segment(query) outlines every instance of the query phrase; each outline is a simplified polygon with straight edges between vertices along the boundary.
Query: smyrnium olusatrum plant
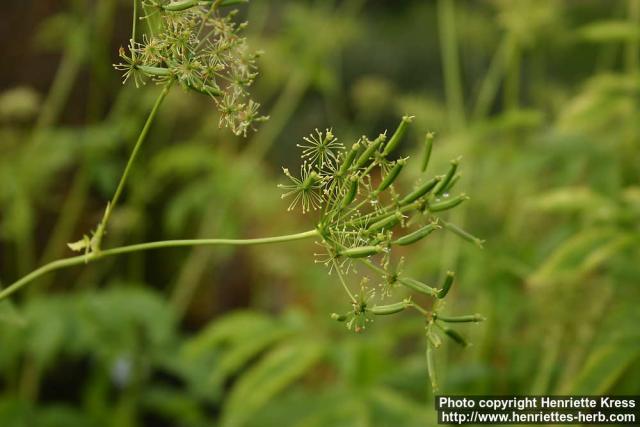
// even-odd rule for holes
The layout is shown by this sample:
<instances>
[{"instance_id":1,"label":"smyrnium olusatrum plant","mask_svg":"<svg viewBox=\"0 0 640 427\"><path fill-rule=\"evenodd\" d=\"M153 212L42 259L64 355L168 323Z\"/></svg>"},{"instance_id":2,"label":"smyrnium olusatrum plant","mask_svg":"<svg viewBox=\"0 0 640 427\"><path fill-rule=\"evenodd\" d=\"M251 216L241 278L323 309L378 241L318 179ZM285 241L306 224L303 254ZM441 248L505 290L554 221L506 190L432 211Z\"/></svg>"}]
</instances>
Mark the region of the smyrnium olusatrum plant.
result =
<instances>
[{"instance_id":1,"label":"smyrnium olusatrum plant","mask_svg":"<svg viewBox=\"0 0 640 427\"><path fill-rule=\"evenodd\" d=\"M393 248L410 246L443 228L481 247L482 241L438 216L442 213L456 207L469 198L463 193L453 194L453 190L460 177L458 170L459 159L453 159L445 174L422 179L409 191L400 191L398 179L410 159L392 157L413 118L406 115L390 138L383 133L372 139L364 137L346 148L329 129L323 133L317 130L297 146L303 151L299 175L283 169L288 182L280 185L283 198L290 200L289 211L299 207L303 213L317 212L315 228L295 234L251 239L192 239L157 241L103 249L102 244L111 215L120 198L138 152L147 135L161 104L174 84L211 97L219 110L221 125L229 127L234 133L244 135L254 122L264 118L257 116L258 104L250 99L247 90L256 75L255 58L239 31L246 25L233 23L234 12L223 15L220 10L241 0L145 0L143 20L150 24L140 43L136 41L138 1L134 0L133 28L128 50L120 49L122 61L115 68L124 71L124 82L131 80L138 86L150 80L162 85L162 89L140 133L114 194L94 232L68 247L85 254L54 261L35 270L0 291L0 301L48 272L99 260L106 257L160 248L213 245L249 245L270 244L313 238L321 248L314 261L327 265L330 274L334 274L348 298L347 309L331 314L331 318L344 322L350 330L361 333L376 316L394 314L412 308L423 317L426 327L427 365L433 388L437 389L434 367L433 350L440 346L441 336L449 337L459 344L466 345L464 338L446 324L482 321L480 315L452 316L441 315L443 298L447 295L454 281L454 274L449 272L441 287L435 288L405 274L403 270L404 259L393 257ZM429 308L421 306L405 293L397 301L400 288L431 297L435 301ZM433 133L426 135L420 166L423 172L427 169L433 145ZM355 269L363 265L371 275L359 274ZM357 290L351 282L354 275L357 280Z\"/></svg>"}]
</instances>

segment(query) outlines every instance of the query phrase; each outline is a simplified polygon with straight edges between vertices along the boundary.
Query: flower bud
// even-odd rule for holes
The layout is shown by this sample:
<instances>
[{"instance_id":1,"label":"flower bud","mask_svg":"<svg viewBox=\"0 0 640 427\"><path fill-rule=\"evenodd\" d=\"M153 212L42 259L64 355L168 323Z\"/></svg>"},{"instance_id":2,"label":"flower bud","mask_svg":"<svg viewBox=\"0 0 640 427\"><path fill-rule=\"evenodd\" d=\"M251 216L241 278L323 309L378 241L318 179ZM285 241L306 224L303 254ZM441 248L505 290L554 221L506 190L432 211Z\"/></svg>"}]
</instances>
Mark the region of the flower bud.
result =
<instances>
[{"instance_id":1,"label":"flower bud","mask_svg":"<svg viewBox=\"0 0 640 427\"><path fill-rule=\"evenodd\" d=\"M335 321L343 322L347 319L347 315L341 315L336 313L332 313L330 316L332 320L337 320Z\"/></svg>"}]
</instances>

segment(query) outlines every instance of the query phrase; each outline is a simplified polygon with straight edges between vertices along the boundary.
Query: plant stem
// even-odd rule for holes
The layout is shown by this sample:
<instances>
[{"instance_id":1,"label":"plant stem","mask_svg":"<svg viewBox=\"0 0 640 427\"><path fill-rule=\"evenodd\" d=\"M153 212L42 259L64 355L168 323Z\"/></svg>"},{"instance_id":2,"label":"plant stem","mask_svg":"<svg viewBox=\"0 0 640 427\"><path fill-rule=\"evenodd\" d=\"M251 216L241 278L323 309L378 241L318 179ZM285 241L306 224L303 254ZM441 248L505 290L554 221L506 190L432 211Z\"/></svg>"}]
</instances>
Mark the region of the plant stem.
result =
<instances>
[{"instance_id":1,"label":"plant stem","mask_svg":"<svg viewBox=\"0 0 640 427\"><path fill-rule=\"evenodd\" d=\"M251 239L192 239L157 241L124 246L78 256L57 260L47 264L35 270L12 284L8 287L0 291L0 301L6 298L21 288L35 279L47 273L57 270L91 262L107 257L129 253L154 249L175 247L196 246L226 245L241 246L278 243L299 240L319 236L318 231L314 229L299 233L286 235Z\"/></svg>"},{"instance_id":2,"label":"plant stem","mask_svg":"<svg viewBox=\"0 0 640 427\"><path fill-rule=\"evenodd\" d=\"M112 199L108 204L101 222L98 227L95 234L95 239L96 247L99 248L103 236L106 230L107 225L113 211L119 200L125 185L126 181L139 151L143 143L156 116L160 106L166 97L171 87L172 81L170 80L163 88L156 101L144 125L128 160L125 168Z\"/></svg>"},{"instance_id":3,"label":"plant stem","mask_svg":"<svg viewBox=\"0 0 640 427\"><path fill-rule=\"evenodd\" d=\"M455 9L454 0L439 0L437 4L438 10L438 21L440 41L442 56L443 74L445 86L445 91L449 117L451 127L455 129L464 128L466 123L463 97L462 80L458 48L455 19Z\"/></svg>"}]
</instances>

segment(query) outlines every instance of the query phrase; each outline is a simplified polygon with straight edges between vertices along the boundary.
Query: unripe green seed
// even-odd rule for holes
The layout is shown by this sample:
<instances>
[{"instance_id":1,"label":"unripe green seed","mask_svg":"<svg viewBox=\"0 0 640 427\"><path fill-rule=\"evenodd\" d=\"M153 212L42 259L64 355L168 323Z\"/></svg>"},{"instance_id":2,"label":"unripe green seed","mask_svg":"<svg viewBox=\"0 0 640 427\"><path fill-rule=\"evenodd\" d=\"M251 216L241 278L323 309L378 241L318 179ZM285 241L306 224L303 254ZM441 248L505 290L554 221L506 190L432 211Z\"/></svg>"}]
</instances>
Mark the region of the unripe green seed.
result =
<instances>
[{"instance_id":1,"label":"unripe green seed","mask_svg":"<svg viewBox=\"0 0 640 427\"><path fill-rule=\"evenodd\" d=\"M413 119L413 116L403 116L401 122L385 147L382 153L383 156L387 156L389 154L397 147L404 136L409 123L411 123Z\"/></svg>"},{"instance_id":2,"label":"unripe green seed","mask_svg":"<svg viewBox=\"0 0 640 427\"><path fill-rule=\"evenodd\" d=\"M466 194L462 193L456 197L438 202L433 203L428 206L429 211L434 212L442 211L454 208L469 198Z\"/></svg>"},{"instance_id":3,"label":"unripe green seed","mask_svg":"<svg viewBox=\"0 0 640 427\"><path fill-rule=\"evenodd\" d=\"M161 6L163 10L173 12L178 11L182 11L198 5L199 0L183 0L169 3L165 5Z\"/></svg>"},{"instance_id":4,"label":"unripe green seed","mask_svg":"<svg viewBox=\"0 0 640 427\"><path fill-rule=\"evenodd\" d=\"M353 144L351 149L348 153L343 161L339 170L338 171L337 176L344 176L347 172L350 167L353 163L356 157L360 147L360 143Z\"/></svg>"},{"instance_id":5,"label":"unripe green seed","mask_svg":"<svg viewBox=\"0 0 640 427\"><path fill-rule=\"evenodd\" d=\"M375 306L367 310L376 315L388 315L397 313L404 310L407 306L407 301L403 301L396 303L387 305L379 306Z\"/></svg>"},{"instance_id":6,"label":"unripe green seed","mask_svg":"<svg viewBox=\"0 0 640 427\"><path fill-rule=\"evenodd\" d=\"M434 194L438 195L442 194L447 187L448 187L450 182L453 178L457 170L461 158L456 158L458 159L451 160L449 169L440 183L433 189Z\"/></svg>"},{"instance_id":7,"label":"unripe green seed","mask_svg":"<svg viewBox=\"0 0 640 427\"><path fill-rule=\"evenodd\" d=\"M463 175L460 173L456 173L456 174L451 180L443 192L444 193L450 192L450 190L454 187L461 177Z\"/></svg>"},{"instance_id":8,"label":"unripe green seed","mask_svg":"<svg viewBox=\"0 0 640 427\"><path fill-rule=\"evenodd\" d=\"M433 346L433 347L437 349L441 346L441 340L439 336L434 332L430 329L427 333L427 337L430 342Z\"/></svg>"},{"instance_id":9,"label":"unripe green seed","mask_svg":"<svg viewBox=\"0 0 640 427\"><path fill-rule=\"evenodd\" d=\"M436 176L422 185L406 196L400 201L400 205L406 205L411 203L415 201L421 197L425 195L435 187L443 178L443 176Z\"/></svg>"},{"instance_id":10,"label":"unripe green seed","mask_svg":"<svg viewBox=\"0 0 640 427\"><path fill-rule=\"evenodd\" d=\"M349 178L349 187L341 203L341 209L345 208L352 203L356 196L359 184L358 176L354 175Z\"/></svg>"},{"instance_id":11,"label":"unripe green seed","mask_svg":"<svg viewBox=\"0 0 640 427\"><path fill-rule=\"evenodd\" d=\"M378 221L371 224L367 230L370 234L384 229L390 229L402 220L403 216L400 212L395 212L384 218Z\"/></svg>"},{"instance_id":12,"label":"unripe green seed","mask_svg":"<svg viewBox=\"0 0 640 427\"><path fill-rule=\"evenodd\" d=\"M413 232L398 239L391 243L403 246L408 245L416 242L420 240L428 235L432 232L436 230L441 228L438 224L434 222L423 227L418 230Z\"/></svg>"},{"instance_id":13,"label":"unripe green seed","mask_svg":"<svg viewBox=\"0 0 640 427\"><path fill-rule=\"evenodd\" d=\"M461 346L466 347L469 345L465 338L456 331L452 329L444 327L443 330L446 335Z\"/></svg>"},{"instance_id":14,"label":"unripe green seed","mask_svg":"<svg viewBox=\"0 0 640 427\"><path fill-rule=\"evenodd\" d=\"M347 315L342 315L335 313L333 313L330 315L331 319L341 322L343 322L347 320Z\"/></svg>"},{"instance_id":15,"label":"unripe green seed","mask_svg":"<svg viewBox=\"0 0 640 427\"><path fill-rule=\"evenodd\" d=\"M448 230L452 232L462 238L474 244L482 249L484 241L474 236L462 229L452 223L444 222L444 227Z\"/></svg>"},{"instance_id":16,"label":"unripe green seed","mask_svg":"<svg viewBox=\"0 0 640 427\"><path fill-rule=\"evenodd\" d=\"M433 346L429 341L427 344L426 353L427 369L431 384L434 394L438 389L435 365L435 358L433 352Z\"/></svg>"},{"instance_id":17,"label":"unripe green seed","mask_svg":"<svg viewBox=\"0 0 640 427\"><path fill-rule=\"evenodd\" d=\"M397 280L405 286L411 289L424 294L432 296L437 296L437 290L421 282L411 278L405 277L401 277Z\"/></svg>"},{"instance_id":18,"label":"unripe green seed","mask_svg":"<svg viewBox=\"0 0 640 427\"><path fill-rule=\"evenodd\" d=\"M369 160L372 156L375 151L377 150L381 143L385 141L387 135L381 134L373 141L371 141L363 153L361 154L356 163L356 168L360 168L364 166Z\"/></svg>"},{"instance_id":19,"label":"unripe green seed","mask_svg":"<svg viewBox=\"0 0 640 427\"><path fill-rule=\"evenodd\" d=\"M400 173L402 169L406 163L406 159L399 159L383 180L379 186L375 191L376 195L377 194L385 190L393 183Z\"/></svg>"},{"instance_id":20,"label":"unripe green seed","mask_svg":"<svg viewBox=\"0 0 640 427\"><path fill-rule=\"evenodd\" d=\"M314 171L311 171L305 179L302 184L302 188L306 190L310 189L312 186L320 180L320 176Z\"/></svg>"},{"instance_id":21,"label":"unripe green seed","mask_svg":"<svg viewBox=\"0 0 640 427\"><path fill-rule=\"evenodd\" d=\"M362 258L378 254L382 252L383 248L380 246L363 246L359 247L349 248L339 251L339 255L351 258Z\"/></svg>"},{"instance_id":22,"label":"unripe green seed","mask_svg":"<svg viewBox=\"0 0 640 427\"><path fill-rule=\"evenodd\" d=\"M438 314L434 314L434 318L445 322L452 323L477 323L485 320L484 316L477 314L458 316L443 316Z\"/></svg>"},{"instance_id":23,"label":"unripe green seed","mask_svg":"<svg viewBox=\"0 0 640 427\"><path fill-rule=\"evenodd\" d=\"M432 132L428 132L425 137L425 150L423 155L421 171L425 172L428 166L432 151L433 143L435 134Z\"/></svg>"},{"instance_id":24,"label":"unripe green seed","mask_svg":"<svg viewBox=\"0 0 640 427\"><path fill-rule=\"evenodd\" d=\"M437 297L440 299L444 298L448 293L454 281L455 275L455 273L448 271L442 288L438 291L438 293Z\"/></svg>"}]
</instances>

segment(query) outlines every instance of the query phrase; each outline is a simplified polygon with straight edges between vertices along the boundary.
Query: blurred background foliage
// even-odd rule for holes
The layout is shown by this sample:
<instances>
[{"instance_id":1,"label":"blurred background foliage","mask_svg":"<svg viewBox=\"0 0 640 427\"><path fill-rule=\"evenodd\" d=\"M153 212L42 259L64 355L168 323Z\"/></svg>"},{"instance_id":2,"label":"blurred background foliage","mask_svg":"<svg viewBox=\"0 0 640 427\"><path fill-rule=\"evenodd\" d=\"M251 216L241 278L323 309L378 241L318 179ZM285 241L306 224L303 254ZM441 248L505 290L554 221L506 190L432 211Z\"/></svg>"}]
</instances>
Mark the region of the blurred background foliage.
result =
<instances>
[{"instance_id":1,"label":"blurred background foliage","mask_svg":"<svg viewBox=\"0 0 640 427\"><path fill-rule=\"evenodd\" d=\"M253 237L300 231L314 223L310 215L285 214L287 204L279 198L280 166L298 164L296 144L314 128L330 127L344 143L394 127L402 113L417 116L403 152L417 155L424 131L437 131L434 167L445 171L447 160L463 154L462 186L473 198L451 218L487 241L483 251L440 232L421 245L409 268L413 275L435 283L450 268L460 277L449 301L452 312L482 312L489 321L463 330L475 345L465 351L446 345L437 358L443 392L454 394L582 394L617 393L640 394L640 14L639 0L335 1L255 0L241 9L252 45L265 51L254 93L272 119L246 140L217 128L217 115L207 98L176 90L168 97L132 176L123 205L115 213L108 238L110 245L182 237ZM313 261L314 244L301 242L272 247L175 249L135 254L45 276L11 301L0 303L0 426L350 426L433 425L436 421L426 374L424 325L412 314L379 320L363 334L352 334L327 316L347 306L334 278ZM111 65L129 36L130 0L10 1L3 2L0 98L0 278L4 286L38 265L70 253L65 245L98 222L158 88L123 86Z\"/></svg>"}]
</instances>

